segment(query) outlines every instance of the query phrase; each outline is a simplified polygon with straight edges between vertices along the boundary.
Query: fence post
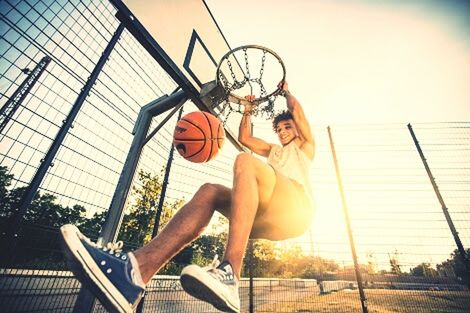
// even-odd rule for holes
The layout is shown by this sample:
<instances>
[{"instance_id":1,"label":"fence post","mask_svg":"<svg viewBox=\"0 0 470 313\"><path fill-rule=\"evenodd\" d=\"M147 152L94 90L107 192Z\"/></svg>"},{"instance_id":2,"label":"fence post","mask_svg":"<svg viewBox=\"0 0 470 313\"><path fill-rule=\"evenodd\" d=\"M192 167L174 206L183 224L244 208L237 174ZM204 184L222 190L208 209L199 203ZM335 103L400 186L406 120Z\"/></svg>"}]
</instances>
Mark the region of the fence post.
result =
<instances>
[{"instance_id":1,"label":"fence post","mask_svg":"<svg viewBox=\"0 0 470 313\"><path fill-rule=\"evenodd\" d=\"M252 313L254 312L254 287L253 274L254 276L253 269L254 265L253 260L253 251L254 247L253 243L254 239L249 239L248 244L248 252L249 280L249 312Z\"/></svg>"},{"instance_id":2,"label":"fence post","mask_svg":"<svg viewBox=\"0 0 470 313\"><path fill-rule=\"evenodd\" d=\"M253 269L254 265L253 260L254 239L249 239L248 242L248 254L249 282L249 313L253 313L254 311L254 293L253 274L254 276ZM251 134L253 134L254 130L254 123L251 123L250 127L251 129ZM253 154L252 150L250 154Z\"/></svg>"},{"instance_id":3,"label":"fence post","mask_svg":"<svg viewBox=\"0 0 470 313\"><path fill-rule=\"evenodd\" d=\"M460 239L458 232L455 227L453 221L451 217L437 185L431 171L420 145L410 123L407 126L422 161L435 193L441 206L444 215L458 249L461 258L467 271L470 273L470 261L468 256Z\"/></svg>"},{"instance_id":4,"label":"fence post","mask_svg":"<svg viewBox=\"0 0 470 313\"><path fill-rule=\"evenodd\" d=\"M349 210L347 206L345 196L343 184L338 163L333 140L331 130L329 126L327 127L330 143L330 145L334 162L336 174L337 181L341 197L346 226L347 228L350 245L355 271L360 297L361 304L363 313L368 313L367 301L364 290L363 285L362 278L358 264L355 246L350 220L349 214Z\"/></svg>"}]
</instances>

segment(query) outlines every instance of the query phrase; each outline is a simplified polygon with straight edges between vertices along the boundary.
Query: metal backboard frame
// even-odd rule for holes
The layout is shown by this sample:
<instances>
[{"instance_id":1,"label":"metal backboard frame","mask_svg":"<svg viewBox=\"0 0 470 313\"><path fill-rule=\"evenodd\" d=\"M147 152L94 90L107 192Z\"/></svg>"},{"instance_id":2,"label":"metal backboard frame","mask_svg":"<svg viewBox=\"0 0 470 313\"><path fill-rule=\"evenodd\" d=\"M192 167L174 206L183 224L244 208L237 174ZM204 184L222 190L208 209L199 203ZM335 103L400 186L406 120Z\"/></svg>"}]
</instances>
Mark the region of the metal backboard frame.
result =
<instances>
[{"instance_id":1,"label":"metal backboard frame","mask_svg":"<svg viewBox=\"0 0 470 313\"><path fill-rule=\"evenodd\" d=\"M200 110L207 111L217 115L213 109L201 100L200 93L203 85L214 80L218 62L224 54L228 52L231 48L204 0L109 0L117 10L116 17L124 24L126 28L149 53L188 95ZM243 149L236 138L230 130L226 129L227 138L239 149Z\"/></svg>"}]
</instances>

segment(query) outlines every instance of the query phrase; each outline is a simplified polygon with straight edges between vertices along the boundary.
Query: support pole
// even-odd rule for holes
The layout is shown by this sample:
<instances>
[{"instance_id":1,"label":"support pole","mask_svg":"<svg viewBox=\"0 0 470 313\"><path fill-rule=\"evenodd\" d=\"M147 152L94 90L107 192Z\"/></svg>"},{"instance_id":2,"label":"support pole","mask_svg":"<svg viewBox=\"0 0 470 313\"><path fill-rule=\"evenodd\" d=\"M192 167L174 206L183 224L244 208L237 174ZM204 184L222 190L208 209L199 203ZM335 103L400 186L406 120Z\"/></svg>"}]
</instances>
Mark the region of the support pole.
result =
<instances>
[{"instance_id":1,"label":"support pole","mask_svg":"<svg viewBox=\"0 0 470 313\"><path fill-rule=\"evenodd\" d=\"M254 280L253 275L254 275L253 271L254 265L253 259L254 239L249 239L248 246L248 255L249 261L248 259L249 267L249 313L253 313L254 311Z\"/></svg>"},{"instance_id":2,"label":"support pole","mask_svg":"<svg viewBox=\"0 0 470 313\"><path fill-rule=\"evenodd\" d=\"M154 225L152 233L152 238L154 238L158 233L159 226L160 224L160 220L163 208L164 201L166 196L166 191L169 181L169 177L173 160L174 150L175 150L173 144L172 144L167 162L167 164L165 170L164 180L163 180L161 193L159 198L159 202L157 207ZM180 107L178 115L177 120L180 120L182 115L183 109L183 107Z\"/></svg>"},{"instance_id":3,"label":"support pole","mask_svg":"<svg viewBox=\"0 0 470 313\"><path fill-rule=\"evenodd\" d=\"M358 263L353 234L352 233L352 229L350 221L349 210L347 206L345 196L343 184L335 149L331 131L330 127L328 125L328 132L332 154L334 162L336 172L336 176L341 198L344 215L350 244L351 252L354 264L356 279L358 283L358 287L359 291L361 304L363 313L368 313L367 301L363 286L362 275L361 275Z\"/></svg>"},{"instance_id":4,"label":"support pole","mask_svg":"<svg viewBox=\"0 0 470 313\"><path fill-rule=\"evenodd\" d=\"M254 264L253 259L254 239L249 239L248 244L248 254L249 260L248 264L249 268L249 313L253 313L254 311L254 283L253 278L254 280L253 274L254 276L253 270ZM251 128L251 133L253 136L254 129L254 125L252 122L250 126ZM253 154L252 150L250 154Z\"/></svg>"},{"instance_id":5,"label":"support pole","mask_svg":"<svg viewBox=\"0 0 470 313\"><path fill-rule=\"evenodd\" d=\"M153 117L177 106L181 106L188 98L184 91L179 91L169 96L164 96L156 100L151 102L142 108L136 123L134 130L134 137L113 197L110 206L103 229L97 243L104 244L110 242L114 242L117 238L118 232L123 216L123 211L127 198L140 157L144 145L148 140L146 136L147 134ZM159 128L172 116L170 114L165 120L160 123Z\"/></svg>"},{"instance_id":6,"label":"support pole","mask_svg":"<svg viewBox=\"0 0 470 313\"><path fill-rule=\"evenodd\" d=\"M104 244L115 241L118 234L118 230L123 216L123 211L143 147L148 140L147 134L153 117L166 111L176 106L181 106L187 99L185 92L181 91L169 96L166 95L151 102L142 108L137 119L133 132L134 136L130 149L123 168L113 197L108 212L103 229L97 243ZM79 295L74 308L74 313L91 312L93 311L94 296L85 289L81 288ZM157 127L152 133L152 136L160 129L173 114L176 110L166 117ZM141 311L143 307L140 305L139 310Z\"/></svg>"}]
</instances>

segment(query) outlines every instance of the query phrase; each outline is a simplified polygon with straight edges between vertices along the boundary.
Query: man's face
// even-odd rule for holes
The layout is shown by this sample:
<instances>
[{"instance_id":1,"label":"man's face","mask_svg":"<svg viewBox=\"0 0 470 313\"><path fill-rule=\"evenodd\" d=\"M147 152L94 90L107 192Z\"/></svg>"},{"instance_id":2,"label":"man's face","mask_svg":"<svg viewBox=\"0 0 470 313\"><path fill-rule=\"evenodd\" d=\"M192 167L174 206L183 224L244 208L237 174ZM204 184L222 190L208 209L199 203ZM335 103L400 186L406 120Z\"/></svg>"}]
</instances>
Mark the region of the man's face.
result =
<instances>
[{"instance_id":1,"label":"man's face","mask_svg":"<svg viewBox=\"0 0 470 313\"><path fill-rule=\"evenodd\" d=\"M279 122L276 127L276 132L280 141L280 142L283 146L291 142L297 136L297 132L294 121L291 119L287 120L284 120Z\"/></svg>"}]
</instances>

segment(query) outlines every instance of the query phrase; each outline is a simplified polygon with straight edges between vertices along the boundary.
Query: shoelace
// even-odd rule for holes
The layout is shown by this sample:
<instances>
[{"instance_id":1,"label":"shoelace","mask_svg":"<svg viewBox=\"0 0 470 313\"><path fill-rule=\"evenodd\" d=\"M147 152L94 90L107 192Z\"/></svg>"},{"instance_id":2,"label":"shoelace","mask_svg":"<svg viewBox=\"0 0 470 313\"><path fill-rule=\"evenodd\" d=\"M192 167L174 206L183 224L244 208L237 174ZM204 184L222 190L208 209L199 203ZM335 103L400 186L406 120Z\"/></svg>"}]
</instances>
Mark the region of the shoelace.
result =
<instances>
[{"instance_id":1,"label":"shoelace","mask_svg":"<svg viewBox=\"0 0 470 313\"><path fill-rule=\"evenodd\" d=\"M217 279L221 281L226 281L233 280L234 278L233 274L218 268L219 264L220 266L220 261L218 260L218 256L217 253L214 257L212 262L207 266L202 269L204 269L213 276Z\"/></svg>"},{"instance_id":2,"label":"shoelace","mask_svg":"<svg viewBox=\"0 0 470 313\"><path fill-rule=\"evenodd\" d=\"M124 242L120 241L114 243L112 242L108 242L106 246L92 242L88 237L84 236L83 235L83 239L92 246L102 250L106 252L107 250L111 255L115 254L117 258L118 257L119 257L121 252L122 252L123 243Z\"/></svg>"},{"instance_id":3,"label":"shoelace","mask_svg":"<svg viewBox=\"0 0 470 313\"><path fill-rule=\"evenodd\" d=\"M220 265L220 261L218 259L218 255L216 254L213 259L211 263L207 266L206 266L202 268L208 271L216 270L219 265Z\"/></svg>"}]
</instances>

